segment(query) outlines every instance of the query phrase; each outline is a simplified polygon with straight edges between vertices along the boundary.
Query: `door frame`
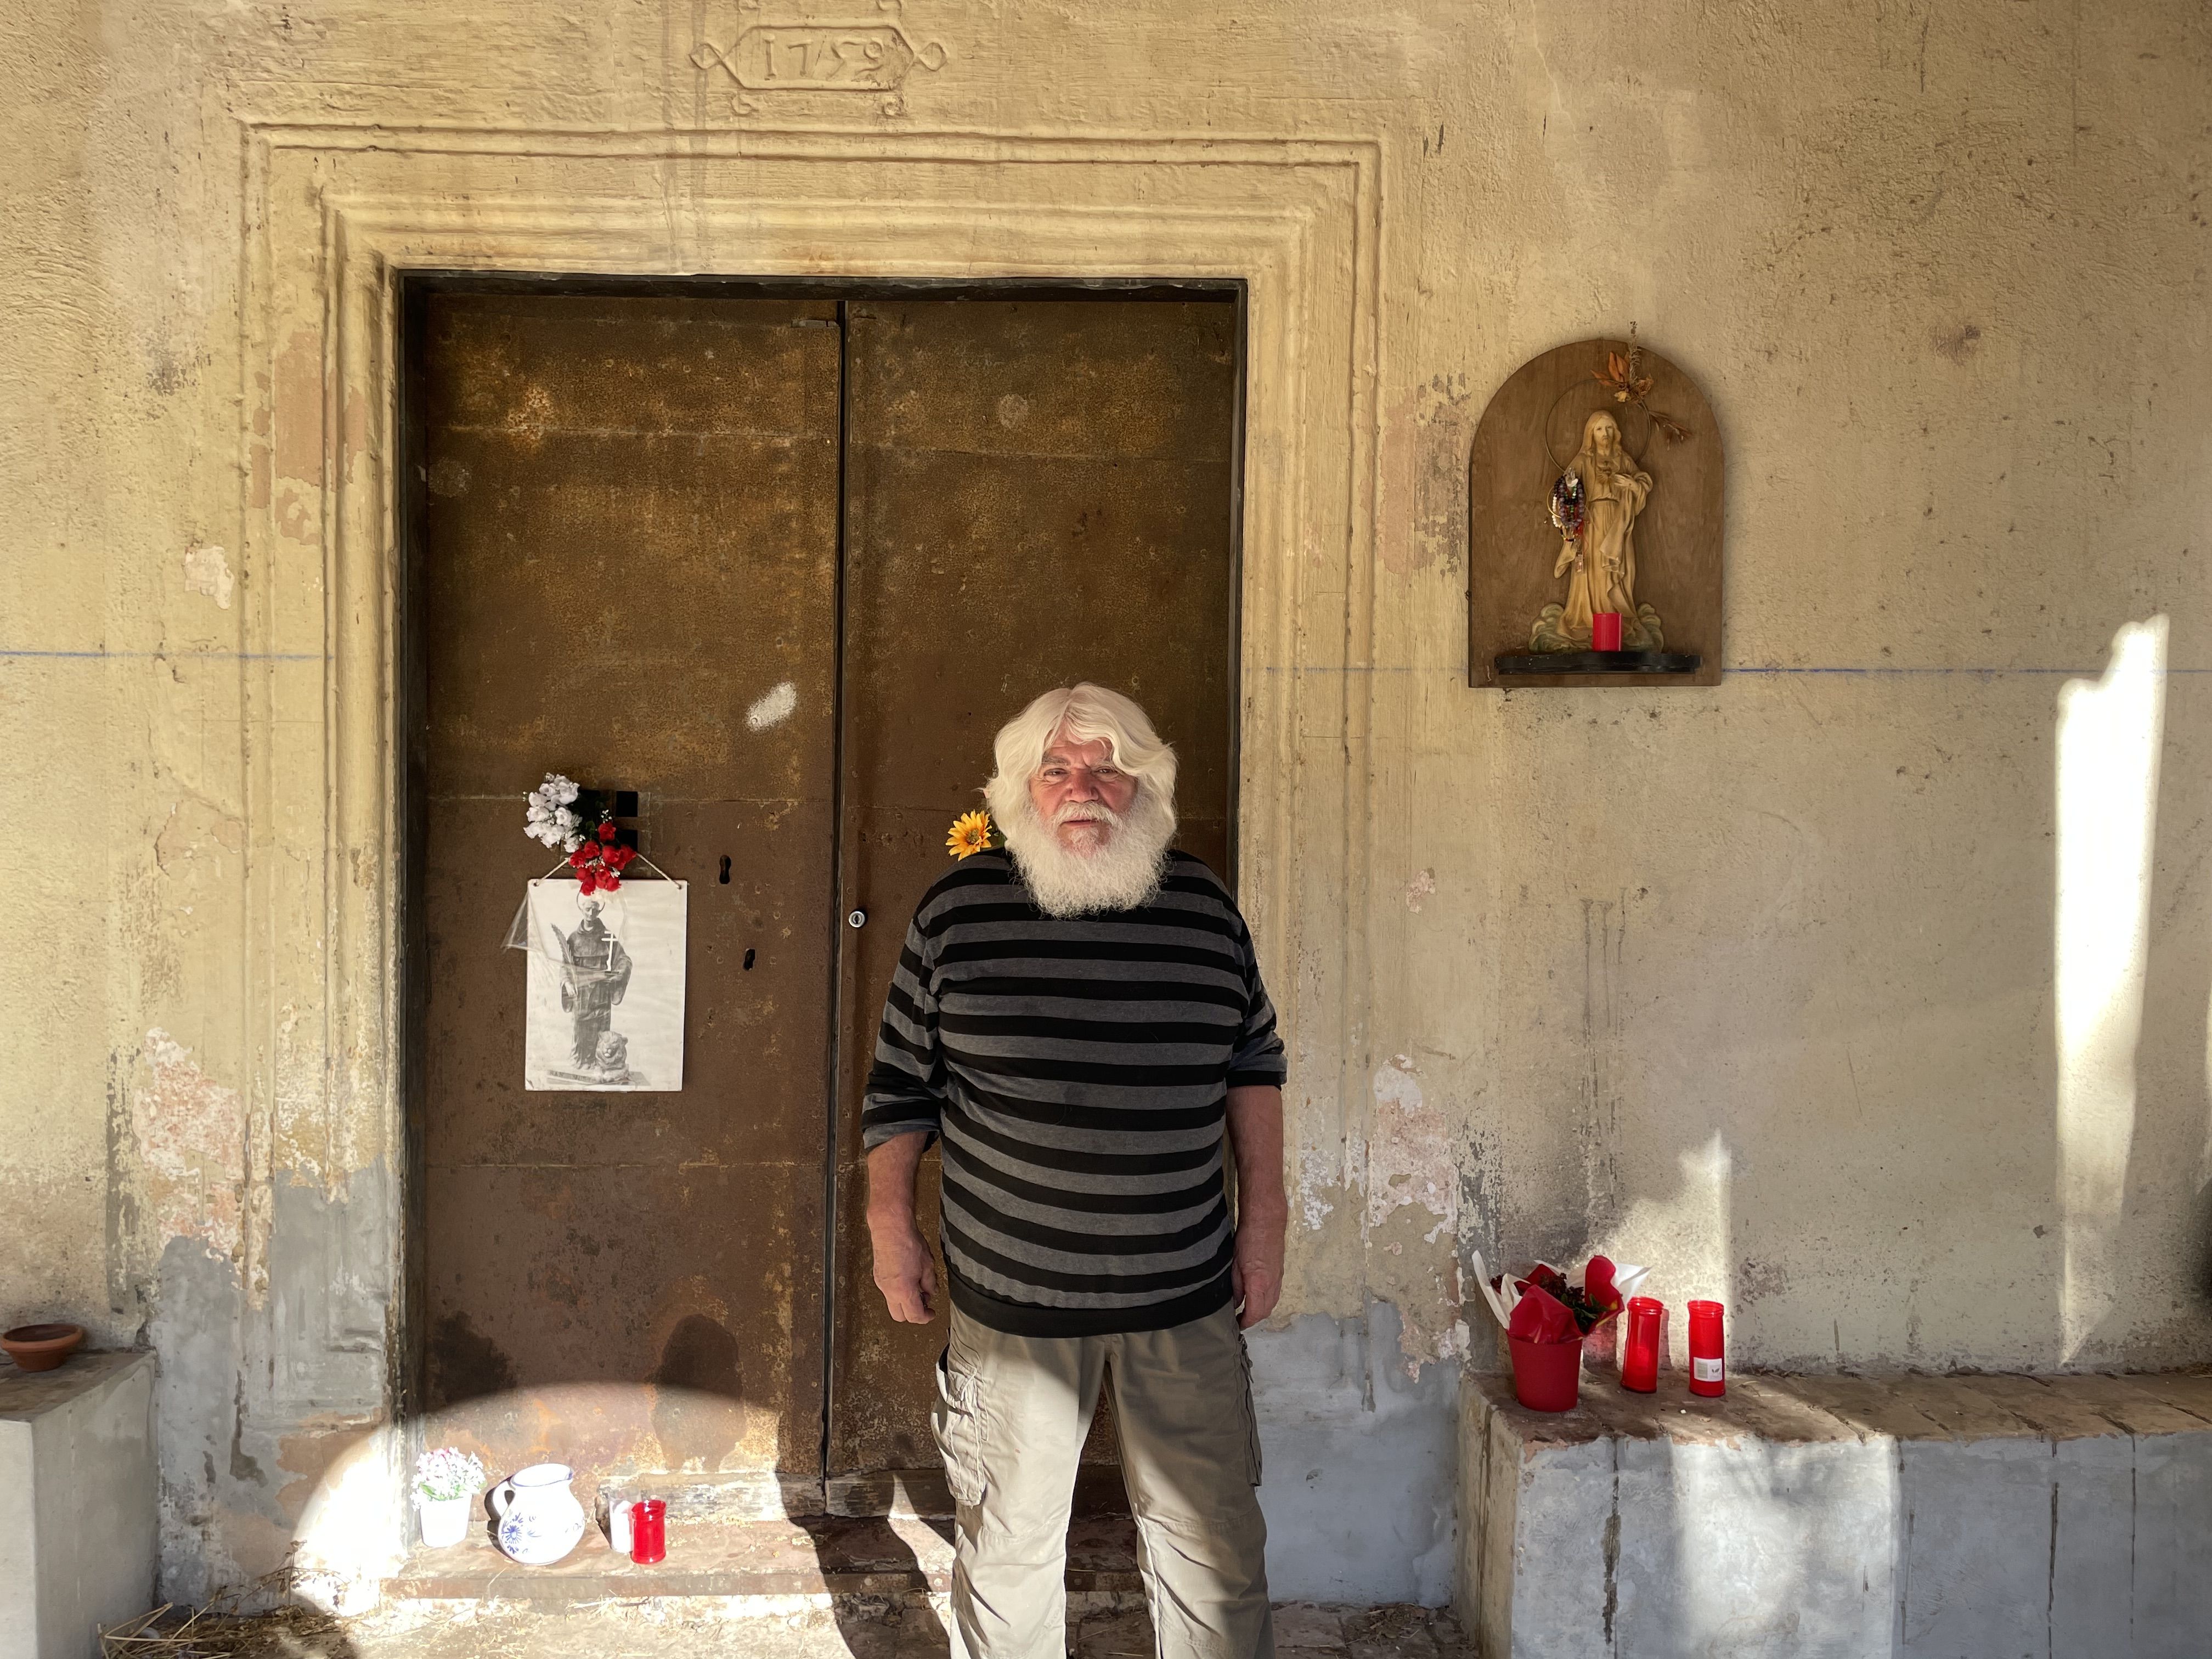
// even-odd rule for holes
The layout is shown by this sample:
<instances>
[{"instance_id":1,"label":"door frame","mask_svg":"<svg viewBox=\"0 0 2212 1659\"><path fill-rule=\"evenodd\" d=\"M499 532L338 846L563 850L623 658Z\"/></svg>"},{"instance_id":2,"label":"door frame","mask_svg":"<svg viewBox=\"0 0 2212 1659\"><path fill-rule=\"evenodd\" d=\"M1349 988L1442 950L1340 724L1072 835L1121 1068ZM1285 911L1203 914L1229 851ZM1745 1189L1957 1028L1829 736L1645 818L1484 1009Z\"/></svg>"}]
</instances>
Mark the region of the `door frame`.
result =
<instances>
[{"instance_id":1,"label":"door frame","mask_svg":"<svg viewBox=\"0 0 2212 1659\"><path fill-rule=\"evenodd\" d=\"M428 823L426 783L428 717L423 561L427 556L429 498L425 408L428 400L428 307L435 295L557 295L609 299L760 299L827 301L844 304L863 301L1174 302L1204 295L1234 307L1233 398L1231 418L1228 803L1231 863L1223 878L1235 893L1238 775L1246 285L1240 278L933 278L896 281L857 276L787 279L726 276L604 275L583 272L492 272L424 268L398 272L395 292L397 501L393 654L400 831L395 878L401 946L395 966L399 1016L398 1079L404 1106L402 1200L404 1261L397 1321L400 1347L399 1395L410 1459L418 1451L428 1400L427 1081L423 1056L429 1013L428 915L420 897ZM828 1447L836 1382L836 1209L843 1025L842 955L847 936L834 879L824 923L831 936L825 1091L819 1473L815 1485L830 1480ZM844 635L846 378L840 349L836 647L839 665L832 749L831 871L842 870ZM873 1491L884 1483L849 1477L845 1484Z\"/></svg>"},{"instance_id":2,"label":"door frame","mask_svg":"<svg viewBox=\"0 0 2212 1659\"><path fill-rule=\"evenodd\" d=\"M242 116L241 365L237 438L246 879L240 1012L248 1141L270 1155L249 1200L243 1275L266 1285L276 1183L309 1184L331 1200L282 1234L284 1251L313 1250L331 1289L307 1307L256 1291L248 1302L244 1418L266 1433L337 1415L375 1427L320 1483L325 1495L298 1528L301 1567L334 1581L374 1582L404 1550L410 1339L395 1322L411 1244L405 1208L404 780L399 287L408 271L577 271L642 276L734 271L761 278L1236 279L1246 284L1237 809L1238 888L1297 1055L1288 1106L1292 1183L1308 1193L1348 1192L1364 1179L1373 974L1364 926L1373 858L1370 684L1382 455L1383 143L1381 139L848 130L526 130L264 119ZM1321 1236L1293 1229L1291 1283Z\"/></svg>"}]
</instances>

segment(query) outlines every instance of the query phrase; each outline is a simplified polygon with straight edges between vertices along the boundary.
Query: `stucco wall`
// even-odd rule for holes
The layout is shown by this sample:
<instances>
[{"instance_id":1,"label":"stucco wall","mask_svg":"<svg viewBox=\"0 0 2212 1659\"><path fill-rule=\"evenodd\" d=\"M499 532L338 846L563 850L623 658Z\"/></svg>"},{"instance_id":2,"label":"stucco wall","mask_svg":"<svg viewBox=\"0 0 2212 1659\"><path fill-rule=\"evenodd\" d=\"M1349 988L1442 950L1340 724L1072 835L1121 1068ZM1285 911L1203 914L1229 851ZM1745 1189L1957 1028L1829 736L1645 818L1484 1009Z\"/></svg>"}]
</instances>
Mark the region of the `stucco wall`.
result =
<instances>
[{"instance_id":1,"label":"stucco wall","mask_svg":"<svg viewBox=\"0 0 2212 1659\"><path fill-rule=\"evenodd\" d=\"M166 1559L178 1592L271 1559L333 1459L386 1414L397 1197L378 1022L260 998L256 962L313 958L375 872L253 792L271 766L313 779L337 748L321 660L286 631L331 599L247 557L256 512L307 535L325 454L262 427L272 393L244 345L258 197L246 122L347 122L422 148L432 128L547 132L585 155L611 134L767 130L1373 141L1379 160L1373 568L1353 598L1313 585L1300 635L1341 640L1340 668L1302 693L1345 736L1354 927L1340 1034L1294 1030L1295 1239L1286 1316L1397 1305L1411 1358L1459 1353L1463 1255L1613 1251L1659 1265L1658 1293L1724 1297L1740 1364L2163 1365L2212 1359L2206 1304L2208 682L2202 644L2212 398L2205 267L2212 29L2196 4L1449 4L855 5L813 16L890 15L946 57L907 75L900 112L854 94L769 94L743 115L694 46L736 33L735 7L436 3L16 7L0 25L17 142L0 190L0 319L7 358L0 696L18 816L9 951L15 1013L0 1025L0 1317L67 1316L162 1346ZM1528 356L1630 322L1705 384L1729 448L1726 682L1716 690L1474 693L1465 687L1465 452L1487 394ZM378 410L330 411L342 467L376 444ZM679 156L660 165L653 199L677 202L708 169ZM2163 617L2099 690L2118 631ZM458 192L446 206L461 228L503 204ZM277 360L313 407L319 362ZM1321 970L1277 954L1279 988Z\"/></svg>"}]
</instances>

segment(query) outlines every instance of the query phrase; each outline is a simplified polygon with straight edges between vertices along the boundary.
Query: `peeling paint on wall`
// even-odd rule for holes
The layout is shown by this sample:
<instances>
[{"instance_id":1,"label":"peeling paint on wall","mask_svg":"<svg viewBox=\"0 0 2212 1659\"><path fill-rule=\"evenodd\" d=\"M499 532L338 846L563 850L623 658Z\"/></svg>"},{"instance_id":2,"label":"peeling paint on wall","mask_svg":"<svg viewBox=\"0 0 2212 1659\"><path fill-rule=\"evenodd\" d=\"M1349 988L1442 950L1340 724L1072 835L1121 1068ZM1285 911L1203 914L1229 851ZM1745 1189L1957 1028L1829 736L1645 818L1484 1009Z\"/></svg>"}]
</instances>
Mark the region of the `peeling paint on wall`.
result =
<instances>
[{"instance_id":1,"label":"peeling paint on wall","mask_svg":"<svg viewBox=\"0 0 2212 1659\"><path fill-rule=\"evenodd\" d=\"M242 1244L246 1118L240 1092L210 1079L167 1031L156 1026L147 1032L142 1051L153 1079L132 1096L133 1143L138 1158L143 1224L155 1239L196 1238L222 1256L236 1258Z\"/></svg>"},{"instance_id":2,"label":"peeling paint on wall","mask_svg":"<svg viewBox=\"0 0 2212 1659\"><path fill-rule=\"evenodd\" d=\"M1373 1294L1396 1305L1403 1325L1400 1345L1410 1370L1422 1364L1466 1353L1469 1334L1462 1318L1456 1233L1461 1170L1451 1133L1443 1114L1425 1100L1414 1060L1402 1053L1376 1070L1373 1079L1374 1115L1365 1148L1365 1232Z\"/></svg>"},{"instance_id":3,"label":"peeling paint on wall","mask_svg":"<svg viewBox=\"0 0 2212 1659\"><path fill-rule=\"evenodd\" d=\"M234 580L222 547L216 545L202 545L196 543L182 556L186 591L212 598L220 609L230 609Z\"/></svg>"},{"instance_id":4,"label":"peeling paint on wall","mask_svg":"<svg viewBox=\"0 0 2212 1659\"><path fill-rule=\"evenodd\" d=\"M1413 1059L1401 1054L1376 1070L1373 1084L1376 1109L1373 1127L1367 1146L1367 1222L1370 1230L1383 1224L1397 1208L1418 1203L1437 1219L1428 1240L1455 1228L1459 1176L1448 1128L1442 1114L1425 1101Z\"/></svg>"},{"instance_id":5,"label":"peeling paint on wall","mask_svg":"<svg viewBox=\"0 0 2212 1659\"><path fill-rule=\"evenodd\" d=\"M1473 422L1471 387L1465 374L1437 375L1404 397L1392 410L1387 441L1384 485L1388 500L1384 526L1383 561L1391 572L1405 576L1437 565L1454 574L1462 567L1466 550L1465 471Z\"/></svg>"}]
</instances>

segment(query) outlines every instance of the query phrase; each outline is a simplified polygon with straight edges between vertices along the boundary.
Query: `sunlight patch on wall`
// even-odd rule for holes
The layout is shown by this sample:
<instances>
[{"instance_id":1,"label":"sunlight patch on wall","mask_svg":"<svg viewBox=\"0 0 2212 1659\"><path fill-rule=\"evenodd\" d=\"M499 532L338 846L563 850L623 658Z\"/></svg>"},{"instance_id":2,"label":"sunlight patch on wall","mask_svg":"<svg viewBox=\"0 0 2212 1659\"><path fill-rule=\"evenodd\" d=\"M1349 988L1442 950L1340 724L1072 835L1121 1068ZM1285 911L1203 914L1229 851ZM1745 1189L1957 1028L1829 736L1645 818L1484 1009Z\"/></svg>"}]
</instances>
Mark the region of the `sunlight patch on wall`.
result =
<instances>
[{"instance_id":1,"label":"sunlight patch on wall","mask_svg":"<svg viewBox=\"0 0 2212 1659\"><path fill-rule=\"evenodd\" d=\"M2115 1300L2119 1273L2118 1247L2136 1111L2136 1060L2147 963L2149 894L2163 714L2167 620L2163 616L2119 629L2102 679L2068 681L2058 694L2056 741L2057 837L2054 966L2057 1046L2057 1189L2064 1251L2060 1304L2062 1363L2077 1356Z\"/></svg>"},{"instance_id":2,"label":"sunlight patch on wall","mask_svg":"<svg viewBox=\"0 0 2212 1659\"><path fill-rule=\"evenodd\" d=\"M757 732L770 729L786 720L796 710L798 701L795 687L792 681L780 683L750 705L747 710L746 722L750 730Z\"/></svg>"}]
</instances>

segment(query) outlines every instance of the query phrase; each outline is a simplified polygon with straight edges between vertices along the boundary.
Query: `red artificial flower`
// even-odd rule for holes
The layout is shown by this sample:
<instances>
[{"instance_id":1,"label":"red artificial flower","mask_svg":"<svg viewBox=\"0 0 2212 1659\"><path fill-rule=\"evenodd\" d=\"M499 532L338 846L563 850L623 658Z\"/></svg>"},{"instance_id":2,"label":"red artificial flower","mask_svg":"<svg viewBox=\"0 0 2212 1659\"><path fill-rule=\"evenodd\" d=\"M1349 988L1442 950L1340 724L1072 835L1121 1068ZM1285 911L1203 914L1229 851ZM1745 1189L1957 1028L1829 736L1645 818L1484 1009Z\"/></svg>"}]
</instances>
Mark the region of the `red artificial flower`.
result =
<instances>
[{"instance_id":1,"label":"red artificial flower","mask_svg":"<svg viewBox=\"0 0 2212 1659\"><path fill-rule=\"evenodd\" d=\"M616 826L611 822L600 823L597 832L598 839L604 843L610 843L615 841L617 833Z\"/></svg>"},{"instance_id":2,"label":"red artificial flower","mask_svg":"<svg viewBox=\"0 0 2212 1659\"><path fill-rule=\"evenodd\" d=\"M580 847L568 855L567 862L574 868L581 870L590 860L591 855L587 848Z\"/></svg>"},{"instance_id":3,"label":"red artificial flower","mask_svg":"<svg viewBox=\"0 0 2212 1659\"><path fill-rule=\"evenodd\" d=\"M605 864L617 872L626 870L636 855L635 850L629 848L617 847L609 850L605 858Z\"/></svg>"},{"instance_id":4,"label":"red artificial flower","mask_svg":"<svg viewBox=\"0 0 2212 1659\"><path fill-rule=\"evenodd\" d=\"M620 877L612 873L607 873L600 878L601 890L611 893L617 890L620 888Z\"/></svg>"}]
</instances>

